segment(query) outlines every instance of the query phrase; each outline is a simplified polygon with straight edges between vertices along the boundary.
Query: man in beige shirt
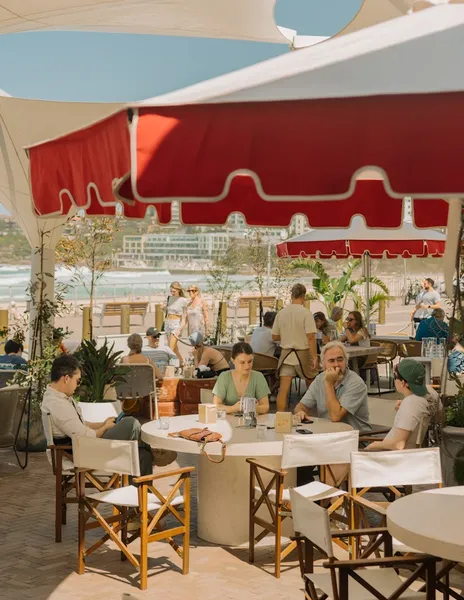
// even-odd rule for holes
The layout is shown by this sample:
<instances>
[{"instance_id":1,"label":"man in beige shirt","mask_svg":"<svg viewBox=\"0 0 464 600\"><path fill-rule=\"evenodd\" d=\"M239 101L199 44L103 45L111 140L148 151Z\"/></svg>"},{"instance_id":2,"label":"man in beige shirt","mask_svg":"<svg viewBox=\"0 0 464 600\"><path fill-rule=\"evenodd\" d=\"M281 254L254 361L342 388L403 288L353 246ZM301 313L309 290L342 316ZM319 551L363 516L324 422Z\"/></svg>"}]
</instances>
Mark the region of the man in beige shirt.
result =
<instances>
[{"instance_id":1,"label":"man in beige shirt","mask_svg":"<svg viewBox=\"0 0 464 600\"><path fill-rule=\"evenodd\" d=\"M278 370L280 381L279 390L277 398L277 411L286 411L288 402L288 396L293 378L297 376L306 380L308 386L317 374L318 360L316 342L316 327L312 313L304 306L306 291L305 285L295 284L291 291L291 304L287 306L278 312L272 330L272 337L274 341L279 341L282 349Z\"/></svg>"},{"instance_id":2,"label":"man in beige shirt","mask_svg":"<svg viewBox=\"0 0 464 600\"><path fill-rule=\"evenodd\" d=\"M80 365L76 357L72 355L64 354L54 360L51 369L51 382L47 387L43 397L42 408L50 414L54 443L67 445L71 444L74 436L94 437L119 440L139 440L139 456L141 475L153 474L153 458L149 447L140 441L141 425L134 417L125 416L116 424L114 418L109 418L101 423L84 422L78 403L74 401L73 396L79 384L81 375Z\"/></svg>"}]
</instances>

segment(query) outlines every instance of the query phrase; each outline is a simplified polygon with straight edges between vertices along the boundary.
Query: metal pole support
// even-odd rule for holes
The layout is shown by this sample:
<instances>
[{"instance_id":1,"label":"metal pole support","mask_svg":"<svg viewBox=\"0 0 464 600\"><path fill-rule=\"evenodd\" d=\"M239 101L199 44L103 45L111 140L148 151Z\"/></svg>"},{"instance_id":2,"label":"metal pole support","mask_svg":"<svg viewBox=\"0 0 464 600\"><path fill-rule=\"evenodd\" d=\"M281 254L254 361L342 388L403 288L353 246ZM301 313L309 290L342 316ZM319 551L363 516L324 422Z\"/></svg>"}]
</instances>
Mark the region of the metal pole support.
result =
<instances>
[{"instance_id":1,"label":"metal pole support","mask_svg":"<svg viewBox=\"0 0 464 600\"><path fill-rule=\"evenodd\" d=\"M160 332L164 321L164 312L162 306L163 305L156 304L155 307L155 326Z\"/></svg>"},{"instance_id":2,"label":"metal pole support","mask_svg":"<svg viewBox=\"0 0 464 600\"><path fill-rule=\"evenodd\" d=\"M221 334L225 334L227 330L227 303L225 302L220 302L219 305L219 309L221 317L220 322Z\"/></svg>"},{"instance_id":3,"label":"metal pole support","mask_svg":"<svg viewBox=\"0 0 464 600\"><path fill-rule=\"evenodd\" d=\"M384 300L380 300L379 303L379 324L383 325L386 321L386 301Z\"/></svg>"},{"instance_id":4,"label":"metal pole support","mask_svg":"<svg viewBox=\"0 0 464 600\"><path fill-rule=\"evenodd\" d=\"M257 305L257 300L255 299L250 299L249 302L249 325L253 325L256 324L257 318L256 319Z\"/></svg>"},{"instance_id":5,"label":"metal pole support","mask_svg":"<svg viewBox=\"0 0 464 600\"><path fill-rule=\"evenodd\" d=\"M85 340L90 340L91 335L90 334L90 307L86 306L87 307L83 307L82 324L82 339Z\"/></svg>"},{"instance_id":6,"label":"metal pole support","mask_svg":"<svg viewBox=\"0 0 464 600\"><path fill-rule=\"evenodd\" d=\"M121 321L120 330L121 334L129 334L130 332L130 306L128 305L122 305L121 308Z\"/></svg>"},{"instance_id":7,"label":"metal pole support","mask_svg":"<svg viewBox=\"0 0 464 600\"><path fill-rule=\"evenodd\" d=\"M0 338L0 351L3 352L4 350L4 345L8 337L8 331L9 311L6 309L1 309L0 312L0 331L6 331L6 335L5 336Z\"/></svg>"}]
</instances>

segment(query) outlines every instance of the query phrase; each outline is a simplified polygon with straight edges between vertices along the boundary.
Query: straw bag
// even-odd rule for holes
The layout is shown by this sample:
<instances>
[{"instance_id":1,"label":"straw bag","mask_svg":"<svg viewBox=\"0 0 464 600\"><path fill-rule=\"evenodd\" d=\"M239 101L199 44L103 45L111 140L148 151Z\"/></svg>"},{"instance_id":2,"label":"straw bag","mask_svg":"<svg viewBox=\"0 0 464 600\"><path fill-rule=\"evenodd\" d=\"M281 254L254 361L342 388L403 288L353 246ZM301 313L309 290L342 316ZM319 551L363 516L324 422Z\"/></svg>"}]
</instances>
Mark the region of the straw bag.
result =
<instances>
[{"instance_id":1,"label":"straw bag","mask_svg":"<svg viewBox=\"0 0 464 600\"><path fill-rule=\"evenodd\" d=\"M201 454L207 458L211 462L218 464L222 463L224 461L226 452L226 446L222 441L222 435L217 432L212 432L206 428L201 429L199 428L190 428L182 431L170 433L167 435L170 437L179 437L191 441L197 442L201 444ZM221 442L222 446L221 452L221 456L219 460L215 460L209 456L205 449L206 445L212 442Z\"/></svg>"}]
</instances>

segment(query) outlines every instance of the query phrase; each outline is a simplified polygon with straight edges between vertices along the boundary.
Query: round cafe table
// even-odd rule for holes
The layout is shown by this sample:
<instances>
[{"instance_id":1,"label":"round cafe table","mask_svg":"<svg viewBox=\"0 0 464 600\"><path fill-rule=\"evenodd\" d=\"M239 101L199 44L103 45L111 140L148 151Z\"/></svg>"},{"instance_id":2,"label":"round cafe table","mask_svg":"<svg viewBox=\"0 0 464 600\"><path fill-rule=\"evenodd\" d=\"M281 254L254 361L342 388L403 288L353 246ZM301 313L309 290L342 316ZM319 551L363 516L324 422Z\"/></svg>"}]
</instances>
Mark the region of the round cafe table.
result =
<instances>
[{"instance_id":1,"label":"round cafe table","mask_svg":"<svg viewBox=\"0 0 464 600\"><path fill-rule=\"evenodd\" d=\"M391 535L409 547L424 553L452 561L464 562L464 520L462 516L464 505L464 486L451 487L435 489L411 494L396 500L387 509L387 526Z\"/></svg>"},{"instance_id":2,"label":"round cafe table","mask_svg":"<svg viewBox=\"0 0 464 600\"><path fill-rule=\"evenodd\" d=\"M225 461L220 464L214 464L205 457L200 455L197 474L198 530L199 537L209 542L222 545L240 545L248 541L249 484L250 470L245 458L259 458L266 464L273 468L280 468L282 451L283 434L276 433L274 429L268 430L264 439L258 439L257 429L238 427L239 419L231 414L224 420L219 420L214 424L205 425L198 422L198 415L188 415L169 418L169 430L161 430L155 420L142 425L142 440L155 448L162 448L189 454L200 454L200 445L194 442L178 438L168 437L168 433L195 427L207 427L212 431L220 432L227 447ZM344 423L333 423L329 420L313 418L314 423L301 425L316 434L352 430L351 426ZM216 460L221 456L221 445L217 443L209 443L205 449ZM285 482L285 486L294 486L296 482L296 469L290 470ZM258 423L268 423L268 415L259 415Z\"/></svg>"}]
</instances>

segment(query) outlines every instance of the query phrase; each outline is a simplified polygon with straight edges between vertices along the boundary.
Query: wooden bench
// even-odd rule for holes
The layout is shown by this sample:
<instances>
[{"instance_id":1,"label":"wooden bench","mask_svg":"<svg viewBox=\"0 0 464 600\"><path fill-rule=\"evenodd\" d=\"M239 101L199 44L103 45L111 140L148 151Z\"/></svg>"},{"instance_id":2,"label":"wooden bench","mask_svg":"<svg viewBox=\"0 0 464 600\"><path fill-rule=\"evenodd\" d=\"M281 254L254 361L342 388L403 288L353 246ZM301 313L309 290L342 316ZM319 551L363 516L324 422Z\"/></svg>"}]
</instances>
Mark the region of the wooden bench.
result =
<instances>
[{"instance_id":1,"label":"wooden bench","mask_svg":"<svg viewBox=\"0 0 464 600\"><path fill-rule=\"evenodd\" d=\"M259 296L244 296L240 298L239 304L239 308L241 309L249 307L250 300L256 301L256 305L259 306L259 302L260 298ZM271 308L275 309L276 301L276 297L272 296L263 296L263 308Z\"/></svg>"},{"instance_id":2,"label":"wooden bench","mask_svg":"<svg viewBox=\"0 0 464 600\"><path fill-rule=\"evenodd\" d=\"M122 306L129 306L130 315L142 316L142 324L145 325L145 318L148 311L149 302L137 301L135 302L112 302L103 304L100 316L100 328L103 324L103 320L105 316L120 316L122 311Z\"/></svg>"}]
</instances>

